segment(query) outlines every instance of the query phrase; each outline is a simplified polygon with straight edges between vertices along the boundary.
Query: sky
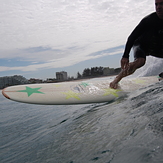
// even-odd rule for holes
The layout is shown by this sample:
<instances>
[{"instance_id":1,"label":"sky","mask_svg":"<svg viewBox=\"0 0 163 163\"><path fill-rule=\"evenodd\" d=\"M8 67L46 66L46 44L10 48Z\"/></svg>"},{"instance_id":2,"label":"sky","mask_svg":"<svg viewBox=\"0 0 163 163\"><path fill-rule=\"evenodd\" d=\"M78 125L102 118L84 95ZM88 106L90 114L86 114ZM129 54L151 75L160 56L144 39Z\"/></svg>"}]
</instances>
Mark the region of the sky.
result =
<instances>
[{"instance_id":1,"label":"sky","mask_svg":"<svg viewBox=\"0 0 163 163\"><path fill-rule=\"evenodd\" d=\"M42 79L51 78L55 78L55 72L65 71L68 72L68 76L76 76L78 72L82 73L84 69L98 66L114 68L120 67L120 60L123 53L126 41L129 35L142 18L155 11L155 7L154 0L103 0L0 0L1 3L0 8L0 61L0 77L4 76L21 75L28 79L33 78L38 78Z\"/></svg>"}]
</instances>

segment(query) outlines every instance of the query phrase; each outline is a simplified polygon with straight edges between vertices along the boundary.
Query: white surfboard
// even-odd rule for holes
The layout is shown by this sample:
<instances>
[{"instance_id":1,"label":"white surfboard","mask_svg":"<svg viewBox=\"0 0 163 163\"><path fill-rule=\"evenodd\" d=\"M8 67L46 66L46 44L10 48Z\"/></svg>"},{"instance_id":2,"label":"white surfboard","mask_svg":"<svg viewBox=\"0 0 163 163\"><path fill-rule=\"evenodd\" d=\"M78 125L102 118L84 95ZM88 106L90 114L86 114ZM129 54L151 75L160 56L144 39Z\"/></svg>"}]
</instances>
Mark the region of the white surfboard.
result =
<instances>
[{"instance_id":1,"label":"white surfboard","mask_svg":"<svg viewBox=\"0 0 163 163\"><path fill-rule=\"evenodd\" d=\"M34 104L55 105L83 104L94 103L107 102L112 101L124 96L128 92L130 92L157 82L158 80L156 76L152 77L148 77L134 78L123 79L120 83L120 88L116 89L111 89L109 86L111 80L96 80L98 81L90 80L85 81L69 82L56 83L44 84L35 84L21 85L8 87L4 89L3 88L2 94L7 98L11 100L21 102Z\"/></svg>"}]
</instances>

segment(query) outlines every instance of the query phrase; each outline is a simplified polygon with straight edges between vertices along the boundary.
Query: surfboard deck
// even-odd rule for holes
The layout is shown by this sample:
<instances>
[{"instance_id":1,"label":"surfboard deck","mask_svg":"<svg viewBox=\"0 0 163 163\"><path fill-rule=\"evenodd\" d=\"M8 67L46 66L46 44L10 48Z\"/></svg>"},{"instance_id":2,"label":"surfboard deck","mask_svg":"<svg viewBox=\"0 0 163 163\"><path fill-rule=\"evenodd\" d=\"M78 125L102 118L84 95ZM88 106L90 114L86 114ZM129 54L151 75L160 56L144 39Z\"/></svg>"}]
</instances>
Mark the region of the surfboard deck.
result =
<instances>
[{"instance_id":1,"label":"surfboard deck","mask_svg":"<svg viewBox=\"0 0 163 163\"><path fill-rule=\"evenodd\" d=\"M151 76L153 77L147 77L133 78L123 79L120 83L120 88L116 89L112 89L108 86L112 80L99 80L95 81L93 80L81 81L73 82L75 81L70 82L54 83L21 85L8 87L2 90L2 94L7 98L14 101L33 104L54 105L64 105L81 104L96 103L107 102L118 99L119 98L124 96L128 92L139 89L143 87L157 82L158 80L156 76Z\"/></svg>"}]
</instances>

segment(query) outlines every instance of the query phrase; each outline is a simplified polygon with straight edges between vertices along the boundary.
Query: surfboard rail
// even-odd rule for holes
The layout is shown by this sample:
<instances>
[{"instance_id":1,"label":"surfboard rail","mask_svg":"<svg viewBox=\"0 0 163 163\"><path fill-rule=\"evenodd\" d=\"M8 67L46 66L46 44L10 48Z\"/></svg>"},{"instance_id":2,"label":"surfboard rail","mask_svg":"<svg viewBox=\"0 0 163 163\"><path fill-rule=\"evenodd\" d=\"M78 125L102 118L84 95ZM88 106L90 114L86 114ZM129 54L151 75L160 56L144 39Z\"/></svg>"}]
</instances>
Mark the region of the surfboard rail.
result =
<instances>
[{"instance_id":1,"label":"surfboard rail","mask_svg":"<svg viewBox=\"0 0 163 163\"><path fill-rule=\"evenodd\" d=\"M11 99L10 98L5 92L5 87L2 91L3 96L7 98L7 99Z\"/></svg>"}]
</instances>

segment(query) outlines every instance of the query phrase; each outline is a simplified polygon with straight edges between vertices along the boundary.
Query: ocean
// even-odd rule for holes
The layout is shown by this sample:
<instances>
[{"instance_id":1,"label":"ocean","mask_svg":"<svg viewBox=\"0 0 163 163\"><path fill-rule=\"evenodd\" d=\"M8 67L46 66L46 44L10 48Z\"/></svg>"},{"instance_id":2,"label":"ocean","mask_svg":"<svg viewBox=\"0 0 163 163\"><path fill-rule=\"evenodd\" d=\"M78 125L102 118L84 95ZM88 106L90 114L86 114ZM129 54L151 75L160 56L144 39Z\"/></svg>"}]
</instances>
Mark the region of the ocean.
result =
<instances>
[{"instance_id":1,"label":"ocean","mask_svg":"<svg viewBox=\"0 0 163 163\"><path fill-rule=\"evenodd\" d=\"M103 103L79 105L37 105L14 102L4 98L0 91L0 163L163 163L163 81L157 83L130 93L125 97L109 103Z\"/></svg>"}]
</instances>

